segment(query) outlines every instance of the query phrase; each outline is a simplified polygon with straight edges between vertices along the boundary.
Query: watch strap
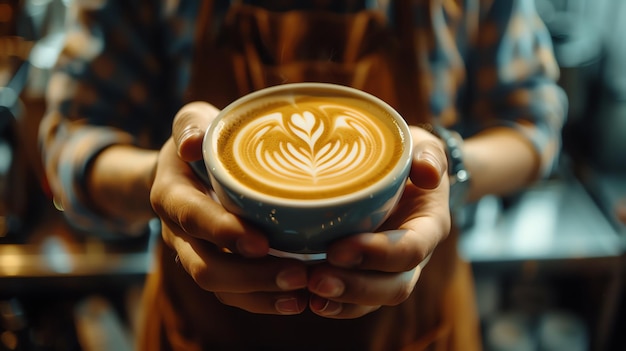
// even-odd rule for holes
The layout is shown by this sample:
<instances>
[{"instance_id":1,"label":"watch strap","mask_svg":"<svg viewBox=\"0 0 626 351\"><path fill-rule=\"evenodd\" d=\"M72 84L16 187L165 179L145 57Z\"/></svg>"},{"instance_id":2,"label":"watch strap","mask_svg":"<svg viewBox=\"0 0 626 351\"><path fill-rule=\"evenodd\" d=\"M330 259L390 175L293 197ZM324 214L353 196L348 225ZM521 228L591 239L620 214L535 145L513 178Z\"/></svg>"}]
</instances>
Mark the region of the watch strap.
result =
<instances>
[{"instance_id":1,"label":"watch strap","mask_svg":"<svg viewBox=\"0 0 626 351\"><path fill-rule=\"evenodd\" d=\"M463 140L461 136L458 132L450 130L440 126L433 126L432 132L440 138L444 142L446 149L446 153L448 160L448 173L450 177L450 208L456 210L462 207L466 202L470 184L471 177L464 163L464 156L462 148L463 144Z\"/></svg>"}]
</instances>

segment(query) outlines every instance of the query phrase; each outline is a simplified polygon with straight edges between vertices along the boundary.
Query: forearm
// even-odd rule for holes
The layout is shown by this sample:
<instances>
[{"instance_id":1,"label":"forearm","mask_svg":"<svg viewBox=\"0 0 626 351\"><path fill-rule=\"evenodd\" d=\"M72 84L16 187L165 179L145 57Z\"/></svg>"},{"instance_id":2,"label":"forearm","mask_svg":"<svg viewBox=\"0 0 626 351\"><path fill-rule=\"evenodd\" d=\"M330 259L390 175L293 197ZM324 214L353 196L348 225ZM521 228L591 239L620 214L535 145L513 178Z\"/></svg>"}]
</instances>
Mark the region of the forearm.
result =
<instances>
[{"instance_id":1,"label":"forearm","mask_svg":"<svg viewBox=\"0 0 626 351\"><path fill-rule=\"evenodd\" d=\"M88 172L86 182L88 195L93 207L102 212L104 216L118 218L131 223L139 223L146 222L151 218L155 216L150 205L149 197L153 171L156 165L157 151L141 149L130 145L115 145L107 148L100 152L93 162Z\"/></svg>"},{"instance_id":2,"label":"forearm","mask_svg":"<svg viewBox=\"0 0 626 351\"><path fill-rule=\"evenodd\" d=\"M488 194L503 195L509 194L518 190L529 184L539 176L539 156L529 140L524 137L520 132L510 128L503 127L490 129L465 140L463 148L466 166L472 176L471 187L468 197L468 201L475 201Z\"/></svg>"}]
</instances>

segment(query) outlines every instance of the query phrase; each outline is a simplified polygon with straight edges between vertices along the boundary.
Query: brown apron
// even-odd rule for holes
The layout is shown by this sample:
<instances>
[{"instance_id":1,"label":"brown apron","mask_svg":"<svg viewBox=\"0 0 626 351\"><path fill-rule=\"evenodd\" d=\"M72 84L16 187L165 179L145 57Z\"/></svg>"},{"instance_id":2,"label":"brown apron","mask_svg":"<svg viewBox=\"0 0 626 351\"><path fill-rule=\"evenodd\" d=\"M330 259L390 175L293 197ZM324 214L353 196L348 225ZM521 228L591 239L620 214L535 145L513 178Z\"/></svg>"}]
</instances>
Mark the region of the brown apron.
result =
<instances>
[{"instance_id":1,"label":"brown apron","mask_svg":"<svg viewBox=\"0 0 626 351\"><path fill-rule=\"evenodd\" d=\"M205 100L221 109L236 98L265 87L286 83L307 81L335 83L354 87L377 96L396 108L410 123L427 122L431 117L423 115L427 110L419 92L415 46L420 45L414 36L412 17L404 15L409 11L397 9L404 16L396 16L398 22L391 28L387 24L385 15L375 10L362 10L355 13L339 14L321 10L276 12L257 7L241 4L232 5L219 31L211 30L213 10L206 0L203 4L196 40L196 53L191 84L187 97L188 101ZM403 0L392 3L401 4L408 2ZM331 1L318 1L325 4Z\"/></svg>"},{"instance_id":2,"label":"brown apron","mask_svg":"<svg viewBox=\"0 0 626 351\"><path fill-rule=\"evenodd\" d=\"M461 260L456 252L457 234L453 233L436 250L409 299L401 305L382 308L361 318L350 320L334 320L319 317L308 311L298 316L273 316L252 314L221 304L212 293L201 290L175 260L175 253L163 244L157 249L157 266L147 280L144 301L144 328L139 335L139 349L188 351L207 350L458 350L468 351L481 350L472 278L469 265ZM200 15L192 80L187 99L208 101L220 108L242 95L261 88L284 83L305 81L328 82L351 86L371 93L390 103L411 123L430 122L431 115L425 107L419 84L416 48L419 44L413 36L411 11L400 8L408 3L398 0L393 30L385 23L386 19L381 13L366 9L347 14L338 14L325 11L273 11L234 2L219 30L215 32L211 1L206 1Z\"/></svg>"}]
</instances>

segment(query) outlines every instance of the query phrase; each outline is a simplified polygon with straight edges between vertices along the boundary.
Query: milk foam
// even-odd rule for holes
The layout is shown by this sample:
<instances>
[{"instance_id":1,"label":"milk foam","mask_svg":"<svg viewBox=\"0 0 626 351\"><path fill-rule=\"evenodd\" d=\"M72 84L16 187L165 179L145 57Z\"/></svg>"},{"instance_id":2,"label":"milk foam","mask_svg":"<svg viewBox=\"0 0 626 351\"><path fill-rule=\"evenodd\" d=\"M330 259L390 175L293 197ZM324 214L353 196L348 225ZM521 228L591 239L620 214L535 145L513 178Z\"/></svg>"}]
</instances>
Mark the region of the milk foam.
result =
<instances>
[{"instance_id":1,"label":"milk foam","mask_svg":"<svg viewBox=\"0 0 626 351\"><path fill-rule=\"evenodd\" d=\"M402 149L402 140L391 117L378 118L373 113L381 113L339 98L335 99L325 97L322 101L311 98L298 99L295 103L286 103L255 111L256 117L249 116L230 131L230 139L224 140L221 155L223 162L236 164L231 172L240 182L272 195L301 198L314 198L340 195L352 192L380 179L397 161Z\"/></svg>"}]
</instances>

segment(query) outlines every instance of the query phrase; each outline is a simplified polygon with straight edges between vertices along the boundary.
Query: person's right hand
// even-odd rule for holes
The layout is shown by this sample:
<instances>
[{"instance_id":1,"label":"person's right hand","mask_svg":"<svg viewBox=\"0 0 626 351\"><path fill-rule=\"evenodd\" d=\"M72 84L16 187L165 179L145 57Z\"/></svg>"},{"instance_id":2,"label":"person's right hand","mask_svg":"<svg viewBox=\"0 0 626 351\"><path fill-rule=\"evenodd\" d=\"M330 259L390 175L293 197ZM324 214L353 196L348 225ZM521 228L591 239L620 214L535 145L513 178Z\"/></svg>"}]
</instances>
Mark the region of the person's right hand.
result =
<instances>
[{"instance_id":1,"label":"person's right hand","mask_svg":"<svg viewBox=\"0 0 626 351\"><path fill-rule=\"evenodd\" d=\"M269 248L266 237L253 227L227 211L215 200L207 186L196 176L188 162L202 160L201 147L204 132L218 112L213 106L202 102L194 102L183 107L174 119L172 136L160 150L150 197L151 204L161 220L163 241L176 252L178 261L202 289L213 292L222 303L256 313L269 314L300 314L307 306L308 298L304 289L307 285L306 265L299 261L267 256Z\"/></svg>"}]
</instances>

